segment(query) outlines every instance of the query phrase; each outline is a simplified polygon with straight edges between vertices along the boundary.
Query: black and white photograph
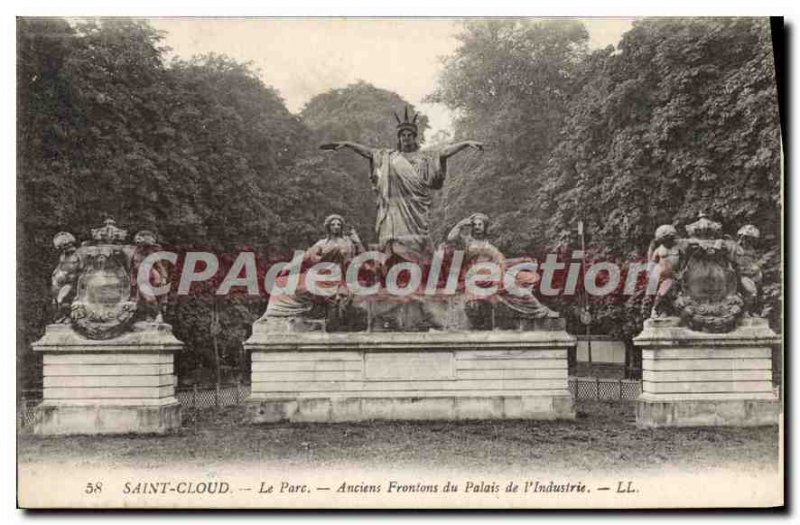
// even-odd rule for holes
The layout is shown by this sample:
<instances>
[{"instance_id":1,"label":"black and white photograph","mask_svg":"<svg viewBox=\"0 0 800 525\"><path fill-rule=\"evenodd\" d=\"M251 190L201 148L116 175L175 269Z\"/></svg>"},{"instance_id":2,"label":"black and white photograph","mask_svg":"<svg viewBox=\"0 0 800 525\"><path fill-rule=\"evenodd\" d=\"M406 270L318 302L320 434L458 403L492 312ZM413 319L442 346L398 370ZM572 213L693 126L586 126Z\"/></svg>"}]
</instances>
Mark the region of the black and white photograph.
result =
<instances>
[{"instance_id":1,"label":"black and white photograph","mask_svg":"<svg viewBox=\"0 0 800 525\"><path fill-rule=\"evenodd\" d=\"M785 119L784 19L776 16L455 17L33 16L16 16L16 429L17 507L27 509L771 509L784 507Z\"/></svg>"}]
</instances>

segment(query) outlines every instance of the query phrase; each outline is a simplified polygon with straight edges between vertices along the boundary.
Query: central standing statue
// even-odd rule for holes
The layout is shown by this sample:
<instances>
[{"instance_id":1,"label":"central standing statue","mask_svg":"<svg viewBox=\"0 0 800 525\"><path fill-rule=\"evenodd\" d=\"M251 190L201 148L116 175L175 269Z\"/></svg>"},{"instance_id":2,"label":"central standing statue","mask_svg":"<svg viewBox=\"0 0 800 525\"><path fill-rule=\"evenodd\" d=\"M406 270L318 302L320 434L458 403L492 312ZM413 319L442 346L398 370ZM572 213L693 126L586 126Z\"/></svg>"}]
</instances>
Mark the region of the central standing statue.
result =
<instances>
[{"instance_id":1,"label":"central standing statue","mask_svg":"<svg viewBox=\"0 0 800 525\"><path fill-rule=\"evenodd\" d=\"M370 179L377 196L377 208L376 231L380 250L391 258L419 262L429 260L432 253L432 245L429 234L429 211L432 201L432 191L442 188L446 175L447 159L468 147L483 151L483 144L475 141L464 141L438 149L420 150L418 142L417 114L410 121L407 107L402 121L395 113L398 140L397 149L376 149L352 142L336 142L321 145L321 149L334 150L349 148L370 161Z\"/></svg>"}]
</instances>

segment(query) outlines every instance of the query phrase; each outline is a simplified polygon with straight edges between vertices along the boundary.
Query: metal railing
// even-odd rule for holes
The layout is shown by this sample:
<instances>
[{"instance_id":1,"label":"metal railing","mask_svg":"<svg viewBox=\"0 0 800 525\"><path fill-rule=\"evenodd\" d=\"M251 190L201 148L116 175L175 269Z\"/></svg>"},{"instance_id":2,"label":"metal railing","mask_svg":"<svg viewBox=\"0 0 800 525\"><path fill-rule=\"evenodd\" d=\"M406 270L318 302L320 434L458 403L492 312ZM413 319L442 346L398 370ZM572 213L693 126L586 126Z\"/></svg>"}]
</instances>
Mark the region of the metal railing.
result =
<instances>
[{"instance_id":1,"label":"metal railing","mask_svg":"<svg viewBox=\"0 0 800 525\"><path fill-rule=\"evenodd\" d=\"M576 400L627 401L636 400L642 391L642 384L640 380L622 379L609 379L577 377L570 377L568 384L570 392Z\"/></svg>"},{"instance_id":2,"label":"metal railing","mask_svg":"<svg viewBox=\"0 0 800 525\"><path fill-rule=\"evenodd\" d=\"M231 384L221 384L218 389L216 386L209 387L205 385L201 386L195 385L191 387L180 387L176 389L175 396L183 407L198 409L216 407L223 407L237 405L243 402L250 395L250 384L233 383Z\"/></svg>"},{"instance_id":3,"label":"metal railing","mask_svg":"<svg viewBox=\"0 0 800 525\"><path fill-rule=\"evenodd\" d=\"M250 384L237 383L222 384L218 387L211 385L198 385L176 388L175 396L183 408L196 409L218 408L239 405L250 395ZM26 428L33 424L35 407L43 400L43 390L39 389L22 390L17 412L17 422L18 428Z\"/></svg>"}]
</instances>

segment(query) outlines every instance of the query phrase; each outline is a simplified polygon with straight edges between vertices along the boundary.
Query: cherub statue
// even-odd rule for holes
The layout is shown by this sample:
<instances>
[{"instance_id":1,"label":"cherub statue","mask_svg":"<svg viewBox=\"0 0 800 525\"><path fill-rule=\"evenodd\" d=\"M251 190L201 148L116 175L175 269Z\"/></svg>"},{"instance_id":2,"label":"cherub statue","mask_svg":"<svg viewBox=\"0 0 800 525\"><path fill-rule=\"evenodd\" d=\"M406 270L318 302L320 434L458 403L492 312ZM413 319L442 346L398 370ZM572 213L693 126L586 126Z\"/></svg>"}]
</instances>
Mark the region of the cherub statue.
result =
<instances>
[{"instance_id":1,"label":"cherub statue","mask_svg":"<svg viewBox=\"0 0 800 525\"><path fill-rule=\"evenodd\" d=\"M674 282L674 276L680 261L680 248L677 242L678 235L675 226L667 224L658 227L648 250L648 261L656 264L659 270L659 284L651 313L652 318L669 316L673 314L672 303L675 291Z\"/></svg>"},{"instance_id":2,"label":"cherub statue","mask_svg":"<svg viewBox=\"0 0 800 525\"><path fill-rule=\"evenodd\" d=\"M760 231L753 225L745 225L737 231L738 238L734 253L734 258L739 276L739 287L744 303L744 316L752 316L758 306L759 287L762 279L762 263L756 252L756 245L760 237Z\"/></svg>"},{"instance_id":3,"label":"cherub statue","mask_svg":"<svg viewBox=\"0 0 800 525\"><path fill-rule=\"evenodd\" d=\"M70 232L59 232L53 239L54 247L61 252L58 265L52 274L51 285L51 291L55 313L54 318L54 323L65 323L69 322L71 304L75 297L77 285L77 280L81 270L82 262L76 251L76 239Z\"/></svg>"},{"instance_id":4,"label":"cherub statue","mask_svg":"<svg viewBox=\"0 0 800 525\"><path fill-rule=\"evenodd\" d=\"M147 230L141 230L134 237L135 248L131 258L131 279L140 308L144 312L146 320L159 323L163 322L163 315L166 305L167 295L155 296L140 288L137 281L140 265L149 254L162 250L154 233ZM154 288L168 285L169 273L160 260L155 262L151 268L147 283Z\"/></svg>"}]
</instances>

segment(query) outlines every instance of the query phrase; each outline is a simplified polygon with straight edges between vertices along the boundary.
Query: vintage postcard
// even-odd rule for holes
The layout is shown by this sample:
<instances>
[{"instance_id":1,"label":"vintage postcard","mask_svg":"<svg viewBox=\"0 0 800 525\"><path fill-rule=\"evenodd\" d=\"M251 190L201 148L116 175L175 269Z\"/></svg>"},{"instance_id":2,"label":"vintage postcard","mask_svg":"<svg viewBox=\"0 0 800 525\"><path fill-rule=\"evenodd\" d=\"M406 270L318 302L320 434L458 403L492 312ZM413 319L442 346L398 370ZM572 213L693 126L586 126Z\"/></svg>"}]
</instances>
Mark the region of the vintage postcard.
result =
<instances>
[{"instance_id":1,"label":"vintage postcard","mask_svg":"<svg viewBox=\"0 0 800 525\"><path fill-rule=\"evenodd\" d=\"M17 17L17 499L19 508L290 508L406 509L771 508L784 506L783 289L782 19L741 17L511 18L87 18Z\"/></svg>"}]
</instances>

